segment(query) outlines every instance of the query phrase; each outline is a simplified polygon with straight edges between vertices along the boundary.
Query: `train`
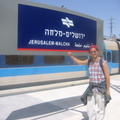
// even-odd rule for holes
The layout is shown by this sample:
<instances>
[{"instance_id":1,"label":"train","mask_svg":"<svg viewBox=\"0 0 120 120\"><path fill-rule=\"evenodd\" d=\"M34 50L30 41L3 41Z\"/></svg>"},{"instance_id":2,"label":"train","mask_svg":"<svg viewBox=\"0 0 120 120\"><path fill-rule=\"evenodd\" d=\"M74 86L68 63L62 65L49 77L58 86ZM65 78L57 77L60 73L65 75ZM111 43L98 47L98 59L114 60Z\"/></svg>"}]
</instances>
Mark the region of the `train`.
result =
<instances>
[{"instance_id":1,"label":"train","mask_svg":"<svg viewBox=\"0 0 120 120\"><path fill-rule=\"evenodd\" d=\"M50 6L38 3L28 1L24 0L0 0L0 19L1 17L0 23L1 27L0 28L0 90L22 87L49 84L58 82L71 81L82 79L88 77L88 65L77 65L67 56L67 52L73 52L74 56L82 60L89 59L88 49L90 45L94 44L98 45L99 51L99 55L107 61L109 66L110 74L120 74L120 41L115 39L110 40L106 39L103 39L103 21L97 18L85 14L70 10L53 6Z\"/></svg>"},{"instance_id":2,"label":"train","mask_svg":"<svg viewBox=\"0 0 120 120\"><path fill-rule=\"evenodd\" d=\"M59 82L63 82L66 81L83 79L87 77L87 65L78 65L71 60L67 55L0 55L0 88L3 89L18 87L29 86L47 84ZM103 40L103 56L100 57L104 58L108 63L109 69L111 75L114 74L119 74L120 72L120 43L119 41L107 40ZM88 59L89 58L89 54L88 56L74 56L82 60Z\"/></svg>"}]
</instances>

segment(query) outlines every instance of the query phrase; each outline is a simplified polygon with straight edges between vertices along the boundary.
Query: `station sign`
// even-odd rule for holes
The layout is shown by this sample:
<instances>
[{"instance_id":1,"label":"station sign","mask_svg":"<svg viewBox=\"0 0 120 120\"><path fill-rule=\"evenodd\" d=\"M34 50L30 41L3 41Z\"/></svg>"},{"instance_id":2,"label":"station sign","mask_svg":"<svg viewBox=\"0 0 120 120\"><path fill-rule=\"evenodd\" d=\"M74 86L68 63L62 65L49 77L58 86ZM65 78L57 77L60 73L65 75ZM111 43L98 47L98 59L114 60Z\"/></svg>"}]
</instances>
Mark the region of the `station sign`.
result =
<instances>
[{"instance_id":1,"label":"station sign","mask_svg":"<svg viewBox=\"0 0 120 120\"><path fill-rule=\"evenodd\" d=\"M73 52L74 55L84 56L88 55L88 50L90 45L94 45L92 44L98 45L100 55L102 55L103 27L103 21L97 18L75 11L58 7L52 6L47 5L35 2L24 0L0 0L0 55L67 55L67 52Z\"/></svg>"},{"instance_id":2,"label":"station sign","mask_svg":"<svg viewBox=\"0 0 120 120\"><path fill-rule=\"evenodd\" d=\"M89 45L96 44L96 21L83 17L72 14L59 11L43 8L32 6L20 4L18 4L18 50L38 51L63 51L84 52L88 52Z\"/></svg>"}]
</instances>

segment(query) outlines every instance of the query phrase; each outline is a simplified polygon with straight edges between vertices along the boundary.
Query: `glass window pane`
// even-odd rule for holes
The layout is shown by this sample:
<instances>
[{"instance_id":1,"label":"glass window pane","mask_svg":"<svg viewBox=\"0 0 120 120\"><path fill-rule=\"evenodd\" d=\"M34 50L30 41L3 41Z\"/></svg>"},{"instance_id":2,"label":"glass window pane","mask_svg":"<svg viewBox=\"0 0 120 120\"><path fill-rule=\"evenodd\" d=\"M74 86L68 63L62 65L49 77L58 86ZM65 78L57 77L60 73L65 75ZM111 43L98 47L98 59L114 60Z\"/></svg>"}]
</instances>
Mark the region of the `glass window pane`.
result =
<instances>
[{"instance_id":1,"label":"glass window pane","mask_svg":"<svg viewBox=\"0 0 120 120\"><path fill-rule=\"evenodd\" d=\"M6 64L9 65L28 65L33 64L34 60L34 56L28 55L7 55L5 56Z\"/></svg>"},{"instance_id":2,"label":"glass window pane","mask_svg":"<svg viewBox=\"0 0 120 120\"><path fill-rule=\"evenodd\" d=\"M47 64L60 64L64 63L65 59L65 57L63 56L44 56L44 63Z\"/></svg>"},{"instance_id":3,"label":"glass window pane","mask_svg":"<svg viewBox=\"0 0 120 120\"><path fill-rule=\"evenodd\" d=\"M78 59L82 60L86 60L87 58L87 56L77 56Z\"/></svg>"},{"instance_id":4,"label":"glass window pane","mask_svg":"<svg viewBox=\"0 0 120 120\"><path fill-rule=\"evenodd\" d=\"M112 62L114 63L118 63L119 61L119 57L118 59L119 54L118 56L118 51L112 51Z\"/></svg>"},{"instance_id":5,"label":"glass window pane","mask_svg":"<svg viewBox=\"0 0 120 120\"><path fill-rule=\"evenodd\" d=\"M111 60L111 53L109 52L107 52L107 61L110 62Z\"/></svg>"}]
</instances>

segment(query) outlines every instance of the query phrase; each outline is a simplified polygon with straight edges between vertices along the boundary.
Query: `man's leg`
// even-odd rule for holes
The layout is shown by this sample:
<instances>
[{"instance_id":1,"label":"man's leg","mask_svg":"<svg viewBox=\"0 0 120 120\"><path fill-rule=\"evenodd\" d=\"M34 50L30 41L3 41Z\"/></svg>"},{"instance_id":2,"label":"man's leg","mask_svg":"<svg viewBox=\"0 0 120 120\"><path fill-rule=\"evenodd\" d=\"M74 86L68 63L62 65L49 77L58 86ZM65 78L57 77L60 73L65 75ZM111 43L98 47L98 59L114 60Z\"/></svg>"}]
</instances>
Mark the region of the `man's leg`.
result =
<instances>
[{"instance_id":1,"label":"man's leg","mask_svg":"<svg viewBox=\"0 0 120 120\"><path fill-rule=\"evenodd\" d=\"M95 96L94 95L92 96L88 96L87 99L87 111L89 119L90 120L96 120L96 117L97 113L95 109Z\"/></svg>"},{"instance_id":2,"label":"man's leg","mask_svg":"<svg viewBox=\"0 0 120 120\"><path fill-rule=\"evenodd\" d=\"M97 119L95 120L103 120L105 115L105 99L103 94L99 93L96 94L96 98L97 110Z\"/></svg>"}]
</instances>

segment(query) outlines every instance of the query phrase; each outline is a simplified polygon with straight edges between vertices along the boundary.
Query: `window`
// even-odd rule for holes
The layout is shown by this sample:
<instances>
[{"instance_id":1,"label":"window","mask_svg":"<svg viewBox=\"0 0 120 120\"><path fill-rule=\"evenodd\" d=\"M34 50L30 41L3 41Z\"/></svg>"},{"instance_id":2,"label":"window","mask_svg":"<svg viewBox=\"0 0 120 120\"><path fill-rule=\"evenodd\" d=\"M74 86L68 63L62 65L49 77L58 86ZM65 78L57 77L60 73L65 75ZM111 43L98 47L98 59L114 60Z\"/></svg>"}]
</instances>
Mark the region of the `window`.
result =
<instances>
[{"instance_id":1,"label":"window","mask_svg":"<svg viewBox=\"0 0 120 120\"><path fill-rule=\"evenodd\" d=\"M86 60L87 58L87 56L77 56L78 59L82 60Z\"/></svg>"},{"instance_id":2,"label":"window","mask_svg":"<svg viewBox=\"0 0 120 120\"><path fill-rule=\"evenodd\" d=\"M110 62L111 60L111 53L109 52L107 52L107 61Z\"/></svg>"},{"instance_id":3,"label":"window","mask_svg":"<svg viewBox=\"0 0 120 120\"><path fill-rule=\"evenodd\" d=\"M118 51L112 51L112 62L115 63L119 63L119 57L118 59L119 54L118 56Z\"/></svg>"},{"instance_id":4,"label":"window","mask_svg":"<svg viewBox=\"0 0 120 120\"><path fill-rule=\"evenodd\" d=\"M106 61L106 52L107 51L103 50L103 57Z\"/></svg>"},{"instance_id":5,"label":"window","mask_svg":"<svg viewBox=\"0 0 120 120\"><path fill-rule=\"evenodd\" d=\"M9 65L28 65L33 64L34 60L34 56L28 55L7 55L5 56L6 64Z\"/></svg>"},{"instance_id":6,"label":"window","mask_svg":"<svg viewBox=\"0 0 120 120\"><path fill-rule=\"evenodd\" d=\"M64 63L65 59L65 57L63 56L44 56L44 63L47 64L60 64Z\"/></svg>"}]
</instances>

